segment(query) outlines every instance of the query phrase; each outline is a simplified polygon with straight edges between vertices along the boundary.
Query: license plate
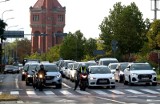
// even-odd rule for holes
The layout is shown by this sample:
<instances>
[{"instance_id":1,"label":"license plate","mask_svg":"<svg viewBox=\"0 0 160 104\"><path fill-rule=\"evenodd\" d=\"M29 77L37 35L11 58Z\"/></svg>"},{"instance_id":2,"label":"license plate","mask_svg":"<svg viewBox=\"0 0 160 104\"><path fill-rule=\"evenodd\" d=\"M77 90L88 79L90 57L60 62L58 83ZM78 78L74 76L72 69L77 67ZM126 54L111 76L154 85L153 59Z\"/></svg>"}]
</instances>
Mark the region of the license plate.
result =
<instances>
[{"instance_id":1,"label":"license plate","mask_svg":"<svg viewBox=\"0 0 160 104\"><path fill-rule=\"evenodd\" d=\"M103 83L107 83L109 81L105 80L100 80L99 82Z\"/></svg>"},{"instance_id":2,"label":"license plate","mask_svg":"<svg viewBox=\"0 0 160 104\"><path fill-rule=\"evenodd\" d=\"M141 78L144 80L148 80L150 78Z\"/></svg>"},{"instance_id":3,"label":"license plate","mask_svg":"<svg viewBox=\"0 0 160 104\"><path fill-rule=\"evenodd\" d=\"M46 83L52 83L52 80L46 80Z\"/></svg>"}]
</instances>

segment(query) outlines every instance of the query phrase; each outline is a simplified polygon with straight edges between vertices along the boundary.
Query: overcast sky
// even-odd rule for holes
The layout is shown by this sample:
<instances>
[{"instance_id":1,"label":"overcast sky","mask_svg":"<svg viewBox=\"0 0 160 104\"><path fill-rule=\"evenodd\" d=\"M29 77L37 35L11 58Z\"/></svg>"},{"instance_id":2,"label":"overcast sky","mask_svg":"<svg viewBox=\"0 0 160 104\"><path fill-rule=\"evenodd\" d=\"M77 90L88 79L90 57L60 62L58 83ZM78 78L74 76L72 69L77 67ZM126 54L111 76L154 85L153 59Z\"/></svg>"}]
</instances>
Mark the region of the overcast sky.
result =
<instances>
[{"instance_id":1,"label":"overcast sky","mask_svg":"<svg viewBox=\"0 0 160 104\"><path fill-rule=\"evenodd\" d=\"M109 10L113 8L113 5L117 2L122 2L123 5L128 5L132 2L135 2L139 9L142 13L143 15L143 19L147 18L152 19L154 18L154 13L155 12L151 11L151 0L58 0L61 4L61 5L66 7L66 24L64 30L65 33L71 32L73 33L78 30L79 30L83 33L86 38L98 38L100 33L99 26L105 17L109 15ZM7 22L8 26L6 29L13 30L24 30L25 34L29 34L31 33L31 29L29 25L30 23L30 18L29 7L34 5L35 4L37 0L11 0L7 2L1 2L5 0L0 0L0 19L3 15L3 20ZM13 11L8 12L4 12L4 11L12 9ZM158 12L158 18L160 17ZM15 18L13 19L8 19L10 18ZM19 26L15 27L13 27L17 25ZM160 9L160 5L158 8ZM158 5L160 4L159 2Z\"/></svg>"}]
</instances>

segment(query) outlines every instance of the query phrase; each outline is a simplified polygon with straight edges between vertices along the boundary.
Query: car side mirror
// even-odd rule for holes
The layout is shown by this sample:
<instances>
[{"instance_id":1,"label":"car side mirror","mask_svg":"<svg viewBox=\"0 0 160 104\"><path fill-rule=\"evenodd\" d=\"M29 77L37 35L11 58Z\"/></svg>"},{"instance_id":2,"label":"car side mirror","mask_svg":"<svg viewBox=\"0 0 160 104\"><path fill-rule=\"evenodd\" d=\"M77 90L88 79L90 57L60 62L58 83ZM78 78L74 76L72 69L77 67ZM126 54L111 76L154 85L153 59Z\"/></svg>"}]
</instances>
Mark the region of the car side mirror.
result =
<instances>
[{"instance_id":1,"label":"car side mirror","mask_svg":"<svg viewBox=\"0 0 160 104\"><path fill-rule=\"evenodd\" d=\"M116 71L119 71L119 69L116 69Z\"/></svg>"}]
</instances>

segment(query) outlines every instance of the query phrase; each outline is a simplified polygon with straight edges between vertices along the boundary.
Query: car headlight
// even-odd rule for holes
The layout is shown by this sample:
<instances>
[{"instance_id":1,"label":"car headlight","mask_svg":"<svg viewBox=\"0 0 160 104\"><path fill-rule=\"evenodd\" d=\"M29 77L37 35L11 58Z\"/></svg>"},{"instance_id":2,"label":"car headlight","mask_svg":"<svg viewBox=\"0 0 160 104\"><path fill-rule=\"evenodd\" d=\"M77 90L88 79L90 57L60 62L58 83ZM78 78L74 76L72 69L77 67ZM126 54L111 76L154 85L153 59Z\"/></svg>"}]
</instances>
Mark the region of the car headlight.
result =
<instances>
[{"instance_id":1,"label":"car headlight","mask_svg":"<svg viewBox=\"0 0 160 104\"><path fill-rule=\"evenodd\" d=\"M56 78L60 78L61 76L61 74L60 74L56 76Z\"/></svg>"},{"instance_id":2,"label":"car headlight","mask_svg":"<svg viewBox=\"0 0 160 104\"><path fill-rule=\"evenodd\" d=\"M136 73L132 73L131 76L137 76L139 74Z\"/></svg>"},{"instance_id":3,"label":"car headlight","mask_svg":"<svg viewBox=\"0 0 160 104\"><path fill-rule=\"evenodd\" d=\"M94 77L90 77L90 81L91 80L97 79Z\"/></svg>"},{"instance_id":4,"label":"car headlight","mask_svg":"<svg viewBox=\"0 0 160 104\"><path fill-rule=\"evenodd\" d=\"M27 77L32 77L32 75L27 75Z\"/></svg>"},{"instance_id":5,"label":"car headlight","mask_svg":"<svg viewBox=\"0 0 160 104\"><path fill-rule=\"evenodd\" d=\"M152 73L152 75L158 75L156 73Z\"/></svg>"},{"instance_id":6,"label":"car headlight","mask_svg":"<svg viewBox=\"0 0 160 104\"><path fill-rule=\"evenodd\" d=\"M109 79L115 79L115 77L113 76Z\"/></svg>"},{"instance_id":7,"label":"car headlight","mask_svg":"<svg viewBox=\"0 0 160 104\"><path fill-rule=\"evenodd\" d=\"M23 74L25 74L24 70L22 73Z\"/></svg>"}]
</instances>

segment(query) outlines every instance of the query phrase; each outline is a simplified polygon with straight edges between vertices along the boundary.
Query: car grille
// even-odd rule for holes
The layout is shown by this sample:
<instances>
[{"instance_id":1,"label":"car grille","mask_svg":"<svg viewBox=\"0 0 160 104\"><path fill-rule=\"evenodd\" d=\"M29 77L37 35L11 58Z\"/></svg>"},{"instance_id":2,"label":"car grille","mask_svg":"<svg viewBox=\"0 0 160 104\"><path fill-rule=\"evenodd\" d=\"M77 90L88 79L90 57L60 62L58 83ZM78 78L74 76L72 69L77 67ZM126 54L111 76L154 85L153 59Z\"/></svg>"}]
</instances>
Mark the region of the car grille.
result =
<instances>
[{"instance_id":1,"label":"car grille","mask_svg":"<svg viewBox=\"0 0 160 104\"><path fill-rule=\"evenodd\" d=\"M138 77L140 80L145 79L151 79L152 77L152 75L150 74L141 74L139 75L138 76Z\"/></svg>"},{"instance_id":2,"label":"car grille","mask_svg":"<svg viewBox=\"0 0 160 104\"><path fill-rule=\"evenodd\" d=\"M46 80L50 80L54 79L54 76L46 76Z\"/></svg>"},{"instance_id":3,"label":"car grille","mask_svg":"<svg viewBox=\"0 0 160 104\"><path fill-rule=\"evenodd\" d=\"M99 84L110 84L110 83L109 79L104 78L102 79L98 79L96 84L98 85Z\"/></svg>"}]
</instances>

